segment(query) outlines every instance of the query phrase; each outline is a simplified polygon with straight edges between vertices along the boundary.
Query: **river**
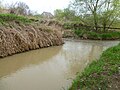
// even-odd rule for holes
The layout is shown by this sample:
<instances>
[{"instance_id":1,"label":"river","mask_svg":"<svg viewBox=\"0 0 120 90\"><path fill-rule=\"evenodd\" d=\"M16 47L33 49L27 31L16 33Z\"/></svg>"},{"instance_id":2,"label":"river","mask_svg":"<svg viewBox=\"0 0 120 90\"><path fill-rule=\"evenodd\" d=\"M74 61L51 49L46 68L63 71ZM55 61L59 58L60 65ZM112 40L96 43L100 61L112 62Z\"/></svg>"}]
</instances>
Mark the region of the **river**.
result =
<instances>
[{"instance_id":1,"label":"river","mask_svg":"<svg viewBox=\"0 0 120 90\"><path fill-rule=\"evenodd\" d=\"M58 46L40 49L27 52L18 54L4 58L0 59L0 90L67 90L67 88L69 88L73 80L78 72L82 72L86 66L94 60L98 59L103 51L112 46L113 46L117 45L120 41L95 41L85 40L81 40L79 41L65 41L65 44L62 46Z\"/></svg>"}]
</instances>

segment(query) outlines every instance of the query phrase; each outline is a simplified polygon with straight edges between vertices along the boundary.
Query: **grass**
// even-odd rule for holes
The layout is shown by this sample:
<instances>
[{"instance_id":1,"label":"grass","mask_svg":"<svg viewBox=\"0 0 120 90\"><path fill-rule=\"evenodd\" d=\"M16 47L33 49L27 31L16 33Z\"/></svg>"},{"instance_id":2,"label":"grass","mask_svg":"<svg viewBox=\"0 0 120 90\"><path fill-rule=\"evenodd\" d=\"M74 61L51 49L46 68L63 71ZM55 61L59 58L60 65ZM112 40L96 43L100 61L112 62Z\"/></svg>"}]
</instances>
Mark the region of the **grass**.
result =
<instances>
[{"instance_id":1,"label":"grass","mask_svg":"<svg viewBox=\"0 0 120 90\"><path fill-rule=\"evenodd\" d=\"M32 21L30 20L29 19L24 17L25 16L18 16L14 14L0 14L0 23L2 24L8 22L16 21L16 22L29 23Z\"/></svg>"},{"instance_id":2,"label":"grass","mask_svg":"<svg viewBox=\"0 0 120 90\"><path fill-rule=\"evenodd\" d=\"M120 43L119 45L108 49L105 51L103 53L99 60L93 62L87 67L85 69L83 73L78 75L76 79L74 80L72 85L70 89L68 90L110 90L108 89L107 89L111 83L114 84L116 84L111 82L113 82L111 78L112 77L117 74L119 75L120 74L119 70L120 64ZM116 82L115 79L114 82Z\"/></svg>"},{"instance_id":3,"label":"grass","mask_svg":"<svg viewBox=\"0 0 120 90\"><path fill-rule=\"evenodd\" d=\"M66 29L75 29L73 28L77 27L81 25L84 25L84 23L79 21L74 21L70 22L64 22L63 24L63 28Z\"/></svg>"},{"instance_id":4,"label":"grass","mask_svg":"<svg viewBox=\"0 0 120 90\"><path fill-rule=\"evenodd\" d=\"M109 40L120 39L120 32L115 31L103 32L97 32L82 30L74 30L74 32L77 36L81 38L85 38L95 40Z\"/></svg>"}]
</instances>

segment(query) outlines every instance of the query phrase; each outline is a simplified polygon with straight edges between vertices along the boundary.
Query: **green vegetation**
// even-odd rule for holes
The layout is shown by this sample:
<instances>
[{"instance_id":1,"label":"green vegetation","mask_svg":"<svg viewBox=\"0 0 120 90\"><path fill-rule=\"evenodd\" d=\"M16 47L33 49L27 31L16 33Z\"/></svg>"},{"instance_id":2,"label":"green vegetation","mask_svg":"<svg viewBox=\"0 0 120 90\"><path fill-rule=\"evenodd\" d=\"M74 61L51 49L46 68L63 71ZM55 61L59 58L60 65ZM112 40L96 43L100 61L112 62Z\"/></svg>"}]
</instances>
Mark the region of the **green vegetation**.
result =
<instances>
[{"instance_id":1,"label":"green vegetation","mask_svg":"<svg viewBox=\"0 0 120 90\"><path fill-rule=\"evenodd\" d=\"M86 25L85 24L85 23L81 21L82 22L76 22L78 21L74 22L66 22L63 24L63 28L65 29L69 29L73 31L70 32L74 32L75 35L73 36L77 36L75 38L85 39L98 40L113 40L120 39L120 34L119 29L115 30L113 29L109 29L105 31L104 30L102 27L97 30L99 31L95 31L93 28L93 27Z\"/></svg>"},{"instance_id":2,"label":"green vegetation","mask_svg":"<svg viewBox=\"0 0 120 90\"><path fill-rule=\"evenodd\" d=\"M68 29L68 32L67 30L64 32L65 36L67 36L66 33L69 33L69 30L73 30L76 35L72 35L75 36L77 35L80 38L84 39L101 40L114 40L119 39L120 41L120 34L119 30L120 24L120 0L73 0L73 1L66 10L56 10L55 13L55 18L58 18L56 19L66 22L63 24L63 28L66 29ZM109 87L108 84L114 81L115 83L115 80L113 80L114 75L119 73L120 59L120 43L118 46L111 48L104 52L101 57L100 60L96 61L95 61L87 67L83 73L78 75L78 77L74 81L72 87L68 90L105 90ZM112 89L110 90L114 90L116 89Z\"/></svg>"},{"instance_id":3,"label":"green vegetation","mask_svg":"<svg viewBox=\"0 0 120 90\"><path fill-rule=\"evenodd\" d=\"M65 8L64 10L58 9L54 11L55 19L66 22L69 21L80 21L80 17L75 15L75 11L73 10L68 9L70 8Z\"/></svg>"},{"instance_id":4,"label":"green vegetation","mask_svg":"<svg viewBox=\"0 0 120 90\"><path fill-rule=\"evenodd\" d=\"M88 25L94 27L94 30L97 31L98 31L99 28L97 27L102 26L104 31L104 32L108 29L105 27L109 27L112 26L115 21L116 23L116 19L117 21L119 17L120 19L120 0L101 0L103 1L99 0L74 0L74 4L73 2L72 6L75 11L80 11L76 13L78 13L84 16L80 18L83 19L86 23Z\"/></svg>"},{"instance_id":5,"label":"green vegetation","mask_svg":"<svg viewBox=\"0 0 120 90\"><path fill-rule=\"evenodd\" d=\"M88 30L86 27L85 23L81 21L71 21L69 22L64 22L63 24L63 28L66 29L72 29L70 30L79 29L84 29ZM89 29L90 31L90 28Z\"/></svg>"},{"instance_id":6,"label":"green vegetation","mask_svg":"<svg viewBox=\"0 0 120 90\"><path fill-rule=\"evenodd\" d=\"M110 90L106 88L109 88L109 84L110 85L116 84L116 78L114 81L113 78L114 76L119 75L120 71L120 67L119 69L120 63L120 43L119 45L108 49L109 50L104 51L102 55L99 60L93 62L87 67L86 68L83 73L78 75L76 79L74 81L72 87L68 90L80 90L78 89L83 90ZM116 90L114 89L109 89L112 90ZM116 86L112 88L114 88L117 86L115 85Z\"/></svg>"},{"instance_id":7,"label":"green vegetation","mask_svg":"<svg viewBox=\"0 0 120 90\"><path fill-rule=\"evenodd\" d=\"M4 3L3 0L0 0L0 22L3 23L10 21L15 21L19 22L17 21L24 23L28 23L32 21L32 20L27 19L30 18L35 18L36 20L36 16L34 16L38 13L35 11L30 10L29 6L25 3L20 1L19 2L9 3L8 2L7 7Z\"/></svg>"},{"instance_id":8,"label":"green vegetation","mask_svg":"<svg viewBox=\"0 0 120 90\"><path fill-rule=\"evenodd\" d=\"M65 22L63 25L63 28L66 29L73 29L73 23L68 22L70 23Z\"/></svg>"},{"instance_id":9,"label":"green vegetation","mask_svg":"<svg viewBox=\"0 0 120 90\"><path fill-rule=\"evenodd\" d=\"M120 39L120 32L114 31L109 31L104 33L102 32L86 31L87 30L74 30L75 34L79 37L85 39L99 40L111 40Z\"/></svg>"},{"instance_id":10,"label":"green vegetation","mask_svg":"<svg viewBox=\"0 0 120 90\"><path fill-rule=\"evenodd\" d=\"M55 19L59 20L64 22L63 27L65 29L74 30L75 34L79 37L83 39L103 40L111 40L120 39L120 20L120 0L87 0L73 0L73 2L71 2L68 8L61 10L57 9L55 12ZM73 36L75 36L74 34Z\"/></svg>"},{"instance_id":11,"label":"green vegetation","mask_svg":"<svg viewBox=\"0 0 120 90\"><path fill-rule=\"evenodd\" d=\"M0 23L12 22L13 21L25 23L30 23L32 21L30 20L29 19L22 16L18 16L14 14L0 14Z\"/></svg>"}]
</instances>

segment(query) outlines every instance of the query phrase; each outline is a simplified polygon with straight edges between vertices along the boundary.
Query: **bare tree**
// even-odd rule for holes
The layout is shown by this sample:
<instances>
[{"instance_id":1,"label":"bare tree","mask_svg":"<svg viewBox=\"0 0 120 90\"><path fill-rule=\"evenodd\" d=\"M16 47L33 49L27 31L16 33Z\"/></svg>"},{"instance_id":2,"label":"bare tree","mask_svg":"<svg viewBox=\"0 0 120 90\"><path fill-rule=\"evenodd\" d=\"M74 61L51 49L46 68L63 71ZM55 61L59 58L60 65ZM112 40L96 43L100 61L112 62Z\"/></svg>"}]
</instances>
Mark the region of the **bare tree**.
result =
<instances>
[{"instance_id":1,"label":"bare tree","mask_svg":"<svg viewBox=\"0 0 120 90\"><path fill-rule=\"evenodd\" d=\"M9 8L8 6L10 13L11 13L19 15L27 15L29 10L29 7L26 3L22 2L18 2L14 3L13 2L10 6L9 4Z\"/></svg>"}]
</instances>

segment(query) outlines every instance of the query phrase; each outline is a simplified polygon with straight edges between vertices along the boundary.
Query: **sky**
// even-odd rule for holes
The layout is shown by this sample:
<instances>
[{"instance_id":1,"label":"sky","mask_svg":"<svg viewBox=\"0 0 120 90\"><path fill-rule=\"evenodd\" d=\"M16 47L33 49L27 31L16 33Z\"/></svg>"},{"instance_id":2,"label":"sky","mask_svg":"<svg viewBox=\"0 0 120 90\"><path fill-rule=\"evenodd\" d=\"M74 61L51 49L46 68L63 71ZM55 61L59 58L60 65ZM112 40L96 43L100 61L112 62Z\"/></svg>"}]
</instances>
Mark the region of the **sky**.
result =
<instances>
[{"instance_id":1,"label":"sky","mask_svg":"<svg viewBox=\"0 0 120 90\"><path fill-rule=\"evenodd\" d=\"M49 12L54 13L54 10L58 9L62 9L66 8L71 0L3 0L4 3L13 3L18 1L25 2L30 8L32 10L36 11L41 14L41 13L45 11L45 12Z\"/></svg>"}]
</instances>

